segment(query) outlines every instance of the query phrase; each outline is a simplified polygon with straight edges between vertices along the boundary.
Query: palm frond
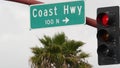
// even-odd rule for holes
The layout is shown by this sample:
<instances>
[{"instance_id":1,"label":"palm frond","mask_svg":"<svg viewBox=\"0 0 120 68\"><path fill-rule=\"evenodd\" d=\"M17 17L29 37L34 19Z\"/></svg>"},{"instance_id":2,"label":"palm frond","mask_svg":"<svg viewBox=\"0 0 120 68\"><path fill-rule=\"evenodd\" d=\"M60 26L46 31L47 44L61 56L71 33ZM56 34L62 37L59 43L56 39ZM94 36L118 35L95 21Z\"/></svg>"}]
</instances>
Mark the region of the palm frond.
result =
<instances>
[{"instance_id":1,"label":"palm frond","mask_svg":"<svg viewBox=\"0 0 120 68\"><path fill-rule=\"evenodd\" d=\"M59 45L54 45L50 46L48 49L47 47L47 51L49 51L49 52L54 54L55 53L61 53L62 49Z\"/></svg>"},{"instance_id":2,"label":"palm frond","mask_svg":"<svg viewBox=\"0 0 120 68\"><path fill-rule=\"evenodd\" d=\"M84 43L80 41L70 40L68 40L67 35L66 37L64 33L57 33L59 34L55 34L55 36L51 37L45 35L43 38L42 38L38 40L44 45L44 48L37 47L33 47L31 48L32 52L35 55L31 57L30 60L31 64L31 68L52 68L51 65L52 64L57 68L64 68L62 67L69 68L67 67L74 68L92 68L92 66L84 60L86 59L84 58L88 58L89 56L90 55L84 52L83 53L81 49L78 48L82 46L83 46Z\"/></svg>"},{"instance_id":3,"label":"palm frond","mask_svg":"<svg viewBox=\"0 0 120 68\"><path fill-rule=\"evenodd\" d=\"M81 52L79 56L81 58L87 58L91 55L84 53L86 52Z\"/></svg>"},{"instance_id":4,"label":"palm frond","mask_svg":"<svg viewBox=\"0 0 120 68\"><path fill-rule=\"evenodd\" d=\"M62 45L66 40L66 37L64 33L59 33L55 35L52 39L54 44Z\"/></svg>"},{"instance_id":5,"label":"palm frond","mask_svg":"<svg viewBox=\"0 0 120 68\"><path fill-rule=\"evenodd\" d=\"M39 55L43 53L44 52L44 48L37 47L33 47L31 48L32 52L33 53L35 54L33 55Z\"/></svg>"},{"instance_id":6,"label":"palm frond","mask_svg":"<svg viewBox=\"0 0 120 68\"><path fill-rule=\"evenodd\" d=\"M45 35L44 38L38 40L46 47L46 46L50 46L52 43L52 39L48 36Z\"/></svg>"}]
</instances>

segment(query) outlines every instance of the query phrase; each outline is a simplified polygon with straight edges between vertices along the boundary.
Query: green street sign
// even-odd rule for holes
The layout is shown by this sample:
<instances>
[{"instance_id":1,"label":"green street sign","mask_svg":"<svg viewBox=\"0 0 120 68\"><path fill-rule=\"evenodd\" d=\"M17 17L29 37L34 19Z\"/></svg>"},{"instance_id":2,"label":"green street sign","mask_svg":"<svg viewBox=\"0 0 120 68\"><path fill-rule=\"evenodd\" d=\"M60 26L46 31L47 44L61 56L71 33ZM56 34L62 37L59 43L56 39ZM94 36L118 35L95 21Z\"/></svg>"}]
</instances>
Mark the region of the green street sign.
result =
<instances>
[{"instance_id":1,"label":"green street sign","mask_svg":"<svg viewBox=\"0 0 120 68\"><path fill-rule=\"evenodd\" d=\"M85 22L85 10L84 1L82 0L80 1L75 1L69 2L59 3L51 4L35 5L31 5L30 8L30 21L31 29L40 28L50 27L59 26L73 25L76 24L84 24Z\"/></svg>"}]
</instances>

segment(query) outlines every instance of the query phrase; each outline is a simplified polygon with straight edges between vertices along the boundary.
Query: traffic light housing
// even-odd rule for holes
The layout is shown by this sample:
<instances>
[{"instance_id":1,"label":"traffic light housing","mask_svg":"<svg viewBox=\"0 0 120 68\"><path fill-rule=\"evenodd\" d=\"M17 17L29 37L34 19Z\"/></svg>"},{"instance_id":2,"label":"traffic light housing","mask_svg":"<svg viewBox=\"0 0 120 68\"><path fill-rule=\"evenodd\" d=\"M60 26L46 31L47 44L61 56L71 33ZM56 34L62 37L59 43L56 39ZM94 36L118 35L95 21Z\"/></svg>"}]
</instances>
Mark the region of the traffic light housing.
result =
<instances>
[{"instance_id":1,"label":"traffic light housing","mask_svg":"<svg viewBox=\"0 0 120 68\"><path fill-rule=\"evenodd\" d=\"M120 63L120 24L119 20L120 16L119 13L119 6L114 6L112 7L106 7L98 8L97 11L97 36L98 46L97 50L98 56L98 64L101 65L117 64Z\"/></svg>"}]
</instances>

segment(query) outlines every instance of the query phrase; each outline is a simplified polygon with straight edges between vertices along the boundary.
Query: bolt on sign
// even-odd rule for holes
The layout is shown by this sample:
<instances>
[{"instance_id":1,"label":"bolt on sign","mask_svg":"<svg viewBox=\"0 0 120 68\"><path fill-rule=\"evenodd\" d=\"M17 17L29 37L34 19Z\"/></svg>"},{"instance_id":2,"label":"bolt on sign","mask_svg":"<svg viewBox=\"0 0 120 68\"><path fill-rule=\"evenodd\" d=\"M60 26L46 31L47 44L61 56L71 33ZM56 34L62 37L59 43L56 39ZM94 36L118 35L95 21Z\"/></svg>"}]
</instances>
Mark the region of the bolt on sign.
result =
<instances>
[{"instance_id":1,"label":"bolt on sign","mask_svg":"<svg viewBox=\"0 0 120 68\"><path fill-rule=\"evenodd\" d=\"M31 29L42 28L50 27L59 26L73 25L78 24L84 24L85 22L85 10L84 1L82 0L78 1L67 2L59 3L50 4L36 5L31 5L30 8L30 21Z\"/></svg>"}]
</instances>

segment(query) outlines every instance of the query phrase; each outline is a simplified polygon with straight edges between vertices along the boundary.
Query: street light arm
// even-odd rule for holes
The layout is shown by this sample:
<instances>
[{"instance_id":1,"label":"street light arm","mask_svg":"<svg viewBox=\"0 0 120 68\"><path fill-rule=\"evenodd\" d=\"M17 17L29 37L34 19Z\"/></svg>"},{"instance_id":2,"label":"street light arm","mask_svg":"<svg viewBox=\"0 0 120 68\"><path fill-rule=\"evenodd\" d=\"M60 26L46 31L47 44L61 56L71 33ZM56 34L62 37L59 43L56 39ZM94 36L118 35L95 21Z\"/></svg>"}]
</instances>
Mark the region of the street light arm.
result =
<instances>
[{"instance_id":1,"label":"street light arm","mask_svg":"<svg viewBox=\"0 0 120 68\"><path fill-rule=\"evenodd\" d=\"M8 1L16 2L29 5L36 4L40 4L44 3L36 0L5 0Z\"/></svg>"},{"instance_id":2,"label":"street light arm","mask_svg":"<svg viewBox=\"0 0 120 68\"><path fill-rule=\"evenodd\" d=\"M29 5L36 4L42 4L44 3L36 0L5 0L7 1L11 1L20 3ZM97 25L96 20L92 19L93 18L86 17L86 24L96 28Z\"/></svg>"},{"instance_id":3,"label":"street light arm","mask_svg":"<svg viewBox=\"0 0 120 68\"><path fill-rule=\"evenodd\" d=\"M86 17L86 24L96 28L97 26L96 20L88 17Z\"/></svg>"}]
</instances>

